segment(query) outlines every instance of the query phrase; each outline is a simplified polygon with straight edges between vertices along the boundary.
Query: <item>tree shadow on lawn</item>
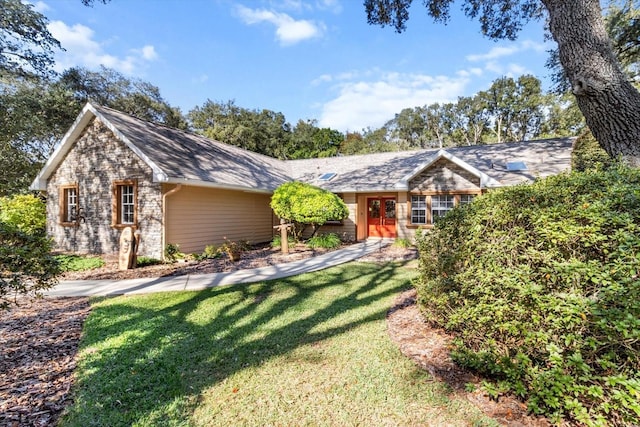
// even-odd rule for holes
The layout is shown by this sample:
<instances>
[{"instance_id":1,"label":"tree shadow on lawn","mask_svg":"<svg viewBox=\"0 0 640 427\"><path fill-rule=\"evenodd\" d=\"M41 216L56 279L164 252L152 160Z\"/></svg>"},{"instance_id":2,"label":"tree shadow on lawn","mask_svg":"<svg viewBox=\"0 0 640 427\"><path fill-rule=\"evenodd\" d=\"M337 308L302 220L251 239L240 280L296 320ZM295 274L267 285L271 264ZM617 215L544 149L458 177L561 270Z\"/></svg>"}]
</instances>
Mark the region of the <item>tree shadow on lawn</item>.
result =
<instances>
[{"instance_id":1,"label":"tree shadow on lawn","mask_svg":"<svg viewBox=\"0 0 640 427\"><path fill-rule=\"evenodd\" d=\"M285 354L299 347L336 336L364 324L384 319L391 303L380 305L380 301L397 294L408 287L412 275L399 264L380 265L365 263L351 263L335 268L279 280L248 285L225 286L198 292L168 293L137 297L121 297L115 302L108 300L96 303L86 324L81 353L74 406L69 409L64 425L86 425L177 424L186 423L202 392L241 370L260 365L274 357Z\"/></svg>"}]
</instances>

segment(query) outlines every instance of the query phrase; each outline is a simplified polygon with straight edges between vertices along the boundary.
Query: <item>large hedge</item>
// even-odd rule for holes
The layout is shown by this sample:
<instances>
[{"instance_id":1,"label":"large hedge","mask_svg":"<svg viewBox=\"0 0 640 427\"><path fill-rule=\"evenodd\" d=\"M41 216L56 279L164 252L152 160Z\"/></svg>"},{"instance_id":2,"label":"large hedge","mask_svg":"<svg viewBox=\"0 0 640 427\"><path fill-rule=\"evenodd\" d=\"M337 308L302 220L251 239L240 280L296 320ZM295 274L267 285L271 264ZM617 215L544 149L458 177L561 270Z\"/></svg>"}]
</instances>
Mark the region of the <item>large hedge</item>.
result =
<instances>
[{"instance_id":1,"label":"large hedge","mask_svg":"<svg viewBox=\"0 0 640 427\"><path fill-rule=\"evenodd\" d=\"M525 399L532 412L546 415L555 420L572 419L587 425L640 425L640 171L616 167L603 172L576 172L545 179L532 184L494 191L476 199L472 204L452 211L419 240L421 276L416 283L421 308L428 321L456 334L453 358L459 363L488 375L487 390L496 395L509 391Z\"/></svg>"},{"instance_id":2,"label":"large hedge","mask_svg":"<svg viewBox=\"0 0 640 427\"><path fill-rule=\"evenodd\" d=\"M576 139L572 153L572 169L577 171L596 170L605 170L615 165L615 160L610 157L603 148L601 148L598 142L588 129Z\"/></svg>"}]
</instances>

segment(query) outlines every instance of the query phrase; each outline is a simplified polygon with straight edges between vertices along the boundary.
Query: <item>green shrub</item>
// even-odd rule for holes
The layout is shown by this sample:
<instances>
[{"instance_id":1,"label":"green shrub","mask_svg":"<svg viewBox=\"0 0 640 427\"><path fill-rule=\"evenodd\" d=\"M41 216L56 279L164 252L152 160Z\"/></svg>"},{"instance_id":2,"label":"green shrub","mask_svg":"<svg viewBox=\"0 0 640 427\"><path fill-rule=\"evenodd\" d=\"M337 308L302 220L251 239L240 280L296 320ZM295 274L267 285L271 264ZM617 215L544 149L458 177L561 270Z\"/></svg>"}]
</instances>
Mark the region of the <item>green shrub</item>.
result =
<instances>
[{"instance_id":1,"label":"green shrub","mask_svg":"<svg viewBox=\"0 0 640 427\"><path fill-rule=\"evenodd\" d=\"M0 221L18 228L19 230L29 234L44 234L46 229L46 206L42 199L31 195L15 195L13 196L0 198Z\"/></svg>"},{"instance_id":2,"label":"green shrub","mask_svg":"<svg viewBox=\"0 0 640 427\"><path fill-rule=\"evenodd\" d=\"M23 295L40 295L42 291L50 288L57 283L56 277L60 272L58 263L51 253L51 241L42 234L29 234L22 231L17 227L0 221L0 309L5 309L16 302L16 297Z\"/></svg>"},{"instance_id":3,"label":"green shrub","mask_svg":"<svg viewBox=\"0 0 640 427\"><path fill-rule=\"evenodd\" d=\"M271 247L276 248L280 248L282 243L281 235L277 234L279 235L274 235L274 236L271 242ZM290 247L296 244L297 242L296 238L292 235L288 234L287 239L287 241Z\"/></svg>"},{"instance_id":4,"label":"green shrub","mask_svg":"<svg viewBox=\"0 0 640 427\"><path fill-rule=\"evenodd\" d=\"M201 254L194 254L194 258L199 261L218 258L222 256L222 252L220 248L219 249L216 245L210 244L212 245L207 245Z\"/></svg>"},{"instance_id":5,"label":"green shrub","mask_svg":"<svg viewBox=\"0 0 640 427\"><path fill-rule=\"evenodd\" d=\"M326 222L332 220L342 220L347 218L349 213L347 206L337 195L331 192L309 184L294 181L283 184L274 190L270 205L277 216L293 223L295 238L299 241L307 225L313 226L313 235Z\"/></svg>"},{"instance_id":6,"label":"green shrub","mask_svg":"<svg viewBox=\"0 0 640 427\"><path fill-rule=\"evenodd\" d=\"M162 264L162 261L158 259L150 257L143 256L139 256L138 258L137 256L136 266L138 267L142 267L155 265Z\"/></svg>"},{"instance_id":7,"label":"green shrub","mask_svg":"<svg viewBox=\"0 0 640 427\"><path fill-rule=\"evenodd\" d=\"M456 335L453 357L459 363L488 375L493 379L488 391L495 395L510 391L523 398L534 413L545 414L555 420L570 418L586 425L640 425L640 171L617 166L606 171L565 174L533 183L494 191L480 197L465 209L454 209L419 240L421 276L416 284L420 306L428 322L444 328Z\"/></svg>"},{"instance_id":8,"label":"green shrub","mask_svg":"<svg viewBox=\"0 0 640 427\"><path fill-rule=\"evenodd\" d=\"M406 249L411 247L412 245L411 240L407 238L398 238L394 241L393 245L397 247Z\"/></svg>"},{"instance_id":9,"label":"green shrub","mask_svg":"<svg viewBox=\"0 0 640 427\"><path fill-rule=\"evenodd\" d=\"M587 130L580 135L576 140L572 154L572 169L576 171L597 170L604 170L609 168L615 164L615 160L610 157L604 149L600 146L598 142L589 130Z\"/></svg>"},{"instance_id":10,"label":"green shrub","mask_svg":"<svg viewBox=\"0 0 640 427\"><path fill-rule=\"evenodd\" d=\"M56 255L55 258L58 262L60 266L60 270L63 272L76 271L84 271L102 267L105 264L102 258L95 256L87 256L65 254L61 255Z\"/></svg>"},{"instance_id":11,"label":"green shrub","mask_svg":"<svg viewBox=\"0 0 640 427\"><path fill-rule=\"evenodd\" d=\"M339 247L341 243L340 237L334 233L330 233L326 234L318 235L312 237L307 241L307 245L312 248L322 248L331 249Z\"/></svg>"},{"instance_id":12,"label":"green shrub","mask_svg":"<svg viewBox=\"0 0 640 427\"><path fill-rule=\"evenodd\" d=\"M184 257L184 254L181 253L178 244L168 243L165 248L164 255L165 253L165 258L168 262L172 263L177 261L179 259Z\"/></svg>"}]
</instances>

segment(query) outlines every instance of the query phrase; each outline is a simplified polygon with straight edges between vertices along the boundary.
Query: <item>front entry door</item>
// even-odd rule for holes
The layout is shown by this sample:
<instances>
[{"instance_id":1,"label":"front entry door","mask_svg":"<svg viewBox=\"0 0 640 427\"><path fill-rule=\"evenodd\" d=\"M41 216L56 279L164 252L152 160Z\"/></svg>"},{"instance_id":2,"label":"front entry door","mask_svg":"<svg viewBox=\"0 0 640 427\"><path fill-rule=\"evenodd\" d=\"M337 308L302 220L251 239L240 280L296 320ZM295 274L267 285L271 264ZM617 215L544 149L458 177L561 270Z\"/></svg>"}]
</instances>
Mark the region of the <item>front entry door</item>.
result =
<instances>
[{"instance_id":1,"label":"front entry door","mask_svg":"<svg viewBox=\"0 0 640 427\"><path fill-rule=\"evenodd\" d=\"M368 233L368 237L373 237L396 238L396 198L367 198L368 212L368 218L367 223Z\"/></svg>"}]
</instances>

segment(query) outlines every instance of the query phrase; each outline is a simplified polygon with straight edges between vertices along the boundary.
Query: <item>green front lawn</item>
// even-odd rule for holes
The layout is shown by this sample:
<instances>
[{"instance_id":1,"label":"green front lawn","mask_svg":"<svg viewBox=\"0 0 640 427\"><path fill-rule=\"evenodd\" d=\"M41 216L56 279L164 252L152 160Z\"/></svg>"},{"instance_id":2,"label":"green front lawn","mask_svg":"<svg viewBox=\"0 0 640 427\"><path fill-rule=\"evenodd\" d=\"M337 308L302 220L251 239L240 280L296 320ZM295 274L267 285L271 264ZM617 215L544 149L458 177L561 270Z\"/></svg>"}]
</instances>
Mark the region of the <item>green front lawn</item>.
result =
<instances>
[{"instance_id":1,"label":"green front lawn","mask_svg":"<svg viewBox=\"0 0 640 427\"><path fill-rule=\"evenodd\" d=\"M416 271L397 264L382 265L350 263L335 268L276 281L247 285L225 286L199 292L162 293L94 300L92 312L86 322L79 357L74 404L61 422L61 426L187 426L248 426L271 425L285 426L420 425L496 425L468 402L456 398L445 385L437 382L402 355L386 334L385 316L395 296L408 287Z\"/></svg>"}]
</instances>

